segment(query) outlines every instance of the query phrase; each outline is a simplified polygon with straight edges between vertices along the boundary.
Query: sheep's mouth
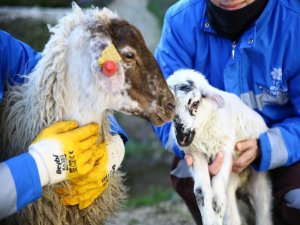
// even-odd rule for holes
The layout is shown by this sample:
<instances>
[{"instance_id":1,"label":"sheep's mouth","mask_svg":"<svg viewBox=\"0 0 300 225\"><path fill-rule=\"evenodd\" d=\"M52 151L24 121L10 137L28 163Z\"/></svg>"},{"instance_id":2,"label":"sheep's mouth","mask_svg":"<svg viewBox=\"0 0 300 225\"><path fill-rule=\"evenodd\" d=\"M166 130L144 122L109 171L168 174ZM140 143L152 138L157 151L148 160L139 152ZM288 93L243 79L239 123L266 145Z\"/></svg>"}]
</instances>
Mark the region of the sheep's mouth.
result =
<instances>
[{"instance_id":1,"label":"sheep's mouth","mask_svg":"<svg viewBox=\"0 0 300 225\"><path fill-rule=\"evenodd\" d=\"M195 131L193 131L183 132L182 129L180 129L176 128L175 130L177 142L178 142L179 146L184 147L185 147L189 146L192 142L194 138L195 134Z\"/></svg>"},{"instance_id":2,"label":"sheep's mouth","mask_svg":"<svg viewBox=\"0 0 300 225\"><path fill-rule=\"evenodd\" d=\"M173 115L173 113L164 114L164 113L155 112L151 114L150 115L148 119L150 122L156 126L160 126L167 122L168 121L172 119Z\"/></svg>"}]
</instances>

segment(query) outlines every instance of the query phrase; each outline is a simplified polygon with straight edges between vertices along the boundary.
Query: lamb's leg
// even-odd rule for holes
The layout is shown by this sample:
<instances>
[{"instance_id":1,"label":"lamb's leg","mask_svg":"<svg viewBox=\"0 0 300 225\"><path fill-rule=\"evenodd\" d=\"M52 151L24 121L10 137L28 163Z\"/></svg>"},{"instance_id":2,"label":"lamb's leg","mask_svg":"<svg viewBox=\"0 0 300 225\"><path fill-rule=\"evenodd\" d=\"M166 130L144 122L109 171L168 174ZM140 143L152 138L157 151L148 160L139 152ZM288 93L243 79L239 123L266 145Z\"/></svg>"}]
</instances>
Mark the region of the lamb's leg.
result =
<instances>
[{"instance_id":1,"label":"lamb's leg","mask_svg":"<svg viewBox=\"0 0 300 225\"><path fill-rule=\"evenodd\" d=\"M216 225L215 214L212 207L212 198L213 198L211 186L209 173L208 170L208 165L206 157L201 153L197 152L192 154L193 158L193 165L192 169L194 180L194 191L196 198L197 204L201 213L202 217L202 221L203 225Z\"/></svg>"},{"instance_id":2,"label":"lamb's leg","mask_svg":"<svg viewBox=\"0 0 300 225\"><path fill-rule=\"evenodd\" d=\"M248 190L252 198L253 202L252 202L256 215L256 225L273 225L271 211L272 213L271 205L272 207L272 198L271 183L266 173L259 173L252 169L252 173L248 185Z\"/></svg>"},{"instance_id":3,"label":"lamb's leg","mask_svg":"<svg viewBox=\"0 0 300 225\"><path fill-rule=\"evenodd\" d=\"M215 213L218 220L219 221L223 221L226 205L226 195L228 180L231 173L232 165L232 155L230 151L228 150L229 151L224 151L224 160L221 168L218 174L213 177L212 176L212 181L213 199L212 203L213 205L213 209Z\"/></svg>"},{"instance_id":4,"label":"lamb's leg","mask_svg":"<svg viewBox=\"0 0 300 225\"><path fill-rule=\"evenodd\" d=\"M241 223L241 219L238 208L237 203L236 195L236 191L240 184L240 180L239 176L235 173L231 173L227 189L227 203L226 207L224 220L223 225L240 225Z\"/></svg>"}]
</instances>

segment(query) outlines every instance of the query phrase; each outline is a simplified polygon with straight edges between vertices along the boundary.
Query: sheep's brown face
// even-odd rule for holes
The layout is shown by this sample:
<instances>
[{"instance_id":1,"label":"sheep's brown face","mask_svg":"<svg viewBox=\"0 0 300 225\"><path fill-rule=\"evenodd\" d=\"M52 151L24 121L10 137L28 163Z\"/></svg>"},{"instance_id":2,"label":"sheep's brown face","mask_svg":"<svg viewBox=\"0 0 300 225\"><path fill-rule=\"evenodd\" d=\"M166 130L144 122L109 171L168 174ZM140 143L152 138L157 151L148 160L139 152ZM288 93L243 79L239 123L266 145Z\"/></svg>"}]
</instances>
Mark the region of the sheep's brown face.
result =
<instances>
[{"instance_id":1,"label":"sheep's brown face","mask_svg":"<svg viewBox=\"0 0 300 225\"><path fill-rule=\"evenodd\" d=\"M110 36L112 37L113 43L116 47L122 58L124 69L125 67L125 81L127 88L122 91L122 95L128 96L132 101L138 104L134 106L128 102L121 106L120 111L142 117L148 120L155 125L160 125L172 118L175 103L173 94L171 93L155 59L147 47L142 36L138 30L124 20L112 20L109 29Z\"/></svg>"}]
</instances>

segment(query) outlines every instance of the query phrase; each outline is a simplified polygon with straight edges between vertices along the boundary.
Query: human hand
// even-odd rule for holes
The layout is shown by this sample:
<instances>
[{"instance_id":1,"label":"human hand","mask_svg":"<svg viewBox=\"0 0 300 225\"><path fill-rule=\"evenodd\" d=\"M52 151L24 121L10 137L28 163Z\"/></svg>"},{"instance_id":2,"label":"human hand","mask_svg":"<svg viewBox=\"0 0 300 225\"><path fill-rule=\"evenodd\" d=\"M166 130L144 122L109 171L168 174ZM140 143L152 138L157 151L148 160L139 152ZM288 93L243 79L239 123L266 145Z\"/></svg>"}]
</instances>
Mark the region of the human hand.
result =
<instances>
[{"instance_id":1,"label":"human hand","mask_svg":"<svg viewBox=\"0 0 300 225\"><path fill-rule=\"evenodd\" d=\"M59 188L55 191L66 196L63 197L62 204L65 205L75 205L79 204L79 209L84 209L91 205L96 198L101 195L108 185L110 176L118 169L124 157L125 149L124 144L122 140L119 135L114 135L107 145L107 143L102 143L95 148L93 157L96 161L95 166L91 172L85 176L71 181L71 190Z\"/></svg>"},{"instance_id":2,"label":"human hand","mask_svg":"<svg viewBox=\"0 0 300 225\"><path fill-rule=\"evenodd\" d=\"M96 146L99 135L98 136L99 125L94 123L78 128L78 124L74 121L61 121L53 124L43 130L40 133L29 147L29 152L33 157L36 162L42 186L57 183L67 179L73 179L86 174L92 170L96 161L93 157L93 146Z\"/></svg>"},{"instance_id":3,"label":"human hand","mask_svg":"<svg viewBox=\"0 0 300 225\"><path fill-rule=\"evenodd\" d=\"M211 176L215 176L220 170L223 163L224 154L221 150L216 156L215 160L208 166L209 172L209 173ZM186 154L185 157L186 162L189 167L191 167L193 164L193 158L190 154Z\"/></svg>"},{"instance_id":4,"label":"human hand","mask_svg":"<svg viewBox=\"0 0 300 225\"><path fill-rule=\"evenodd\" d=\"M249 139L238 142L237 145L236 143L235 149L239 154L239 155L235 160L234 158L232 168L233 172L239 173L241 172L247 167L257 158L260 156L260 151L258 141L257 139Z\"/></svg>"}]
</instances>

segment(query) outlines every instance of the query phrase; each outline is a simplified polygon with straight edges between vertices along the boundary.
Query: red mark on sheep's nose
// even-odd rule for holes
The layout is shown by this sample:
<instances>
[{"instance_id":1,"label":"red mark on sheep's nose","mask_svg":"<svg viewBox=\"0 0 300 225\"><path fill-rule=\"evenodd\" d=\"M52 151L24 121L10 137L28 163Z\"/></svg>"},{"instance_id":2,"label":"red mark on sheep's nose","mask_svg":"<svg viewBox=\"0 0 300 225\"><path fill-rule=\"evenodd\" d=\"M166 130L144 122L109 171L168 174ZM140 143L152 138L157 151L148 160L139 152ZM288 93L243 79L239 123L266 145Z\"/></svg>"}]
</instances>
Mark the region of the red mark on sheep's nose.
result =
<instances>
[{"instance_id":1,"label":"red mark on sheep's nose","mask_svg":"<svg viewBox=\"0 0 300 225\"><path fill-rule=\"evenodd\" d=\"M104 74L108 77L112 76L117 72L118 68L117 62L116 64L115 62L111 60L109 60L105 61L102 65L102 70Z\"/></svg>"}]
</instances>

